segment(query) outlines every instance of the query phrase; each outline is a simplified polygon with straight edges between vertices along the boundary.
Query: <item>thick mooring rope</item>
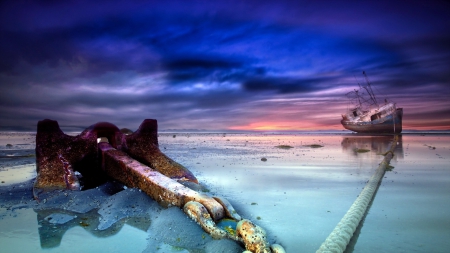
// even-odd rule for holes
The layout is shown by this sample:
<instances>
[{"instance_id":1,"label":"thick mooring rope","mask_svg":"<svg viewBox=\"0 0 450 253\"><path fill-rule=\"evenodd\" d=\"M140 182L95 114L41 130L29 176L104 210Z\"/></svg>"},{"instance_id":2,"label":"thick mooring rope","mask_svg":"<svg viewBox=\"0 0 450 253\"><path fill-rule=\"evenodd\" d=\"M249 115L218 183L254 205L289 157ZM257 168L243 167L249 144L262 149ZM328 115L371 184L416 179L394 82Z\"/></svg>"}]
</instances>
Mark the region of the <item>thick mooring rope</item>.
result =
<instances>
[{"instance_id":1,"label":"thick mooring rope","mask_svg":"<svg viewBox=\"0 0 450 253\"><path fill-rule=\"evenodd\" d=\"M368 206L372 199L384 175L386 169L389 165L389 163L393 156L393 151L395 148L399 137L396 134L389 150L387 151L383 160L379 165L377 169L351 207L325 241L315 253L342 253L346 248L356 229L364 215Z\"/></svg>"}]
</instances>

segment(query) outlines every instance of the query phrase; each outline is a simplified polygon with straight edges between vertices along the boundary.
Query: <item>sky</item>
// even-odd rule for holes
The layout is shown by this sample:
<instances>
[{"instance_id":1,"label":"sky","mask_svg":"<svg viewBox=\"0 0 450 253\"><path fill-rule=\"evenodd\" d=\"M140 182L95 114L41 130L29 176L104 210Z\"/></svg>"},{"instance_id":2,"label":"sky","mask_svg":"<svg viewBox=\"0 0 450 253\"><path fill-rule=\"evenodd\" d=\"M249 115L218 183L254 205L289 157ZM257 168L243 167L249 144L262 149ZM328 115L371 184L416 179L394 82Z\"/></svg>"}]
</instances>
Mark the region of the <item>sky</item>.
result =
<instances>
[{"instance_id":1,"label":"sky","mask_svg":"<svg viewBox=\"0 0 450 253\"><path fill-rule=\"evenodd\" d=\"M46 118L57 120L63 129L81 130L97 122L105 121L135 130L145 118L158 119L159 130L170 129L240 130L342 130L341 116L351 105L344 94L366 83L362 71L366 72L374 90L380 100L391 100L404 110L403 129L450 129L450 2L442 0L418 1L287 1L241 0L207 1L116 1L112 0L104 1L18 1L0 1L0 130L35 130L38 121Z\"/></svg>"}]
</instances>

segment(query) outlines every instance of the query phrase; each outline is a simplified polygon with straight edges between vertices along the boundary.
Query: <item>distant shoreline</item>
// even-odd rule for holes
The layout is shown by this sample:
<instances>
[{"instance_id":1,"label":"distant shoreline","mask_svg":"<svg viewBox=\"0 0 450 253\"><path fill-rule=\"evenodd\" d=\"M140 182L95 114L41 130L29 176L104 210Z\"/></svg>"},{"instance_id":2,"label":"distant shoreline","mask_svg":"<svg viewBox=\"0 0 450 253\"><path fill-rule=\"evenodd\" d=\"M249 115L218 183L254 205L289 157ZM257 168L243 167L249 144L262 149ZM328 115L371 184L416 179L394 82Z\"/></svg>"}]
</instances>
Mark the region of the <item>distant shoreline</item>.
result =
<instances>
[{"instance_id":1,"label":"distant shoreline","mask_svg":"<svg viewBox=\"0 0 450 253\"><path fill-rule=\"evenodd\" d=\"M346 130L331 130L301 131L268 131L246 130L184 130L171 129L169 130L159 130L157 134L262 134L285 135L310 135L314 134L321 135L341 135L364 136L371 136L390 135L394 135L387 133L388 134L376 133L371 134L367 133L357 133ZM450 135L450 130L405 130L399 135ZM0 129L0 134L36 134L36 131L1 131ZM83 131L63 131L64 133L70 135L77 135Z\"/></svg>"}]
</instances>

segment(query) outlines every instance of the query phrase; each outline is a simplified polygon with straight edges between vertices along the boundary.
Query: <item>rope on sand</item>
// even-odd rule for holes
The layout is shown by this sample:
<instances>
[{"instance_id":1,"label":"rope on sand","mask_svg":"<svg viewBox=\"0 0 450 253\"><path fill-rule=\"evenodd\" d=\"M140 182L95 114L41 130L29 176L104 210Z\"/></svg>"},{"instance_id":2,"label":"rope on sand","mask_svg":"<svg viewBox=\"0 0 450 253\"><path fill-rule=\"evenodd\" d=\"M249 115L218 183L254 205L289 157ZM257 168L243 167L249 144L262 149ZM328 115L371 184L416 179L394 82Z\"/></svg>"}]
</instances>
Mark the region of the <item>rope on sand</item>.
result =
<instances>
[{"instance_id":1,"label":"rope on sand","mask_svg":"<svg viewBox=\"0 0 450 253\"><path fill-rule=\"evenodd\" d=\"M357 227L364 215L368 206L374 195L384 175L386 169L389 165L389 163L393 156L393 151L395 148L399 137L396 134L389 150L385 154L383 161L379 165L377 169L351 207L325 241L315 253L343 253Z\"/></svg>"}]
</instances>

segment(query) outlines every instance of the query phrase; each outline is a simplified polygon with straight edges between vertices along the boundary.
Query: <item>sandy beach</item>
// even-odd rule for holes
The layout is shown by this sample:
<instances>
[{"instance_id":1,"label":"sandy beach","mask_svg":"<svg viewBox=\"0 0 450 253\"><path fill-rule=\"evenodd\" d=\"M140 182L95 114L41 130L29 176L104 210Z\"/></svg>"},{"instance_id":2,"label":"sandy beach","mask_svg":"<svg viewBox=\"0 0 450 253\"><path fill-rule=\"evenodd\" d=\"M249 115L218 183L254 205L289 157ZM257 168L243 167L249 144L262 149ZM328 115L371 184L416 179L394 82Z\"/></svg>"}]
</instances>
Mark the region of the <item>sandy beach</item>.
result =
<instances>
[{"instance_id":1,"label":"sandy beach","mask_svg":"<svg viewBox=\"0 0 450 253\"><path fill-rule=\"evenodd\" d=\"M392 136L363 136L344 132L340 133L301 133L279 134L249 133L159 133L160 149L171 158L189 168L211 195L224 197L231 202L239 214L264 228L267 232L269 241L283 245L287 252L315 252L347 211L383 158L382 154L392 140ZM177 208L163 208L137 189L129 189L115 181L94 189L78 192L62 192L48 197L47 203L38 203L32 199L31 188L35 176L34 133L0 133L0 244L4 252L209 252L243 252L243 246L229 240L214 240ZM346 252L445 252L449 248L450 226L450 171L448 167L450 156L450 134L425 134L402 134L391 163L392 169L386 173L368 213L355 234Z\"/></svg>"}]
</instances>

